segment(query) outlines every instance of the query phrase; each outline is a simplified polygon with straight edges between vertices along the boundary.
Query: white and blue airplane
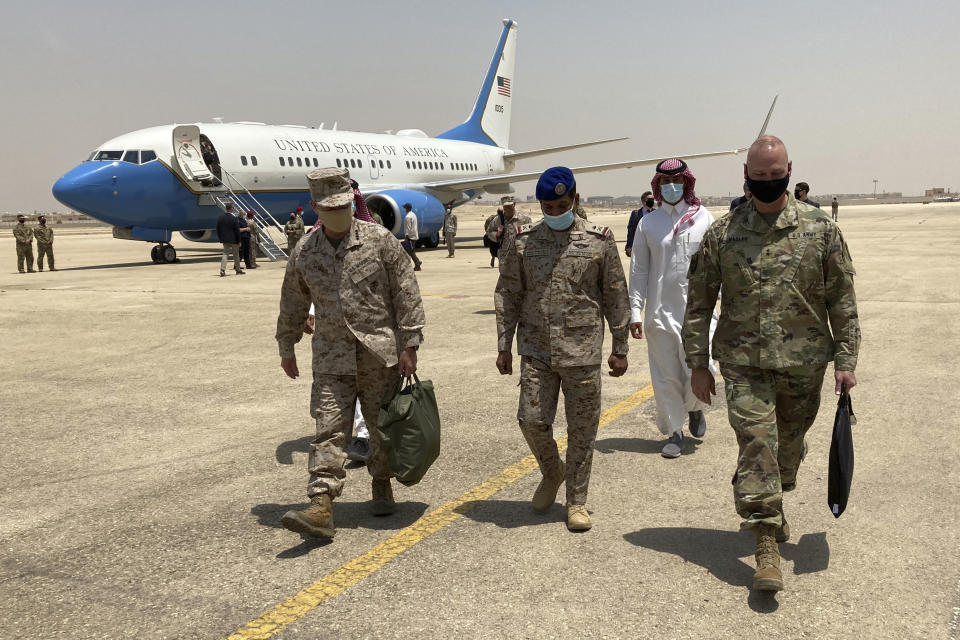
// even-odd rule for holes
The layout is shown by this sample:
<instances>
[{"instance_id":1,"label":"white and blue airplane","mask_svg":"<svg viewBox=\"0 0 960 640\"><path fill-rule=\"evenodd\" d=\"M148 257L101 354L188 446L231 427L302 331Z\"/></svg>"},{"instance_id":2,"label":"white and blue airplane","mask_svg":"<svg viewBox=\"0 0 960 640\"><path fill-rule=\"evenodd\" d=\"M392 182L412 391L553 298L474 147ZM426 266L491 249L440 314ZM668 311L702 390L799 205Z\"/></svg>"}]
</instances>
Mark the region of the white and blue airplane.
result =
<instances>
[{"instance_id":1,"label":"white and blue airplane","mask_svg":"<svg viewBox=\"0 0 960 640\"><path fill-rule=\"evenodd\" d=\"M304 209L303 221L309 225L317 218L310 207L306 174L315 167L346 167L363 192L369 209L379 214L385 226L399 236L402 232L403 204L410 203L417 216L423 244L437 246L446 204L458 206L484 193L499 194L512 193L512 183L538 178L541 171L513 173L516 160L626 139L616 138L521 152L511 151L509 144L518 23L504 19L504 27L472 112L464 123L432 138L417 128L389 134L368 133L294 125L274 126L256 122L208 123L157 126L122 135L103 143L83 162L62 176L53 186L53 196L67 207L113 225L115 237L156 243L152 255L156 262L174 262L177 254L170 242L174 231L195 242L217 242L216 221L227 199L258 214L270 225L280 226L298 206ZM657 158L571 168L575 174L655 164L664 158ZM687 159L742 153L741 149L683 155Z\"/></svg>"}]
</instances>

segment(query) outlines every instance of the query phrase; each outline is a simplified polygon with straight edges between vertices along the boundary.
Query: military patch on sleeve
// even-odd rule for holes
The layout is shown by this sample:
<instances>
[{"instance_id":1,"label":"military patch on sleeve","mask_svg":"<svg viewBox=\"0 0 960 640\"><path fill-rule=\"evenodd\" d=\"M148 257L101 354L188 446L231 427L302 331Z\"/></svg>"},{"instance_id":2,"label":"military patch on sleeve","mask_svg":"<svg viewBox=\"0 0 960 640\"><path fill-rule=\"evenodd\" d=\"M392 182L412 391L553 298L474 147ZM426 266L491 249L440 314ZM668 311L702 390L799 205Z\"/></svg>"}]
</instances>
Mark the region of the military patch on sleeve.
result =
<instances>
[{"instance_id":1,"label":"military patch on sleeve","mask_svg":"<svg viewBox=\"0 0 960 640\"><path fill-rule=\"evenodd\" d=\"M586 230L591 233L593 233L602 237L606 237L610 231L609 227L598 225L590 225Z\"/></svg>"}]
</instances>

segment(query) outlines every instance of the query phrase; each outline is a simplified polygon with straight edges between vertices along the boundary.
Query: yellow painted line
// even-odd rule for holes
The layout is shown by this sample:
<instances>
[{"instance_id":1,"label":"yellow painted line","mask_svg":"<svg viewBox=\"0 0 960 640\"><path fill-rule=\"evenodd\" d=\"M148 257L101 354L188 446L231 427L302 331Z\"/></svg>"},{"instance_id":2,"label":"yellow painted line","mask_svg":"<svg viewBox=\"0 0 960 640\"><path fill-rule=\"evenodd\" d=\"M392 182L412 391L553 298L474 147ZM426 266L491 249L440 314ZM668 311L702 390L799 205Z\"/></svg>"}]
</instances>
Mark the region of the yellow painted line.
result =
<instances>
[{"instance_id":1,"label":"yellow painted line","mask_svg":"<svg viewBox=\"0 0 960 640\"><path fill-rule=\"evenodd\" d=\"M537 469L537 464L533 455L529 455L486 481L470 489L457 498L443 505L360 556L353 559L245 625L225 640L266 640L306 615L321 604L335 597L351 586L358 583L413 546L449 525L467 513L477 502L487 500L501 490ZM602 413L599 422L600 430L653 396L652 386L648 385L639 391ZM567 438L564 436L557 441L561 452L566 449Z\"/></svg>"}]
</instances>

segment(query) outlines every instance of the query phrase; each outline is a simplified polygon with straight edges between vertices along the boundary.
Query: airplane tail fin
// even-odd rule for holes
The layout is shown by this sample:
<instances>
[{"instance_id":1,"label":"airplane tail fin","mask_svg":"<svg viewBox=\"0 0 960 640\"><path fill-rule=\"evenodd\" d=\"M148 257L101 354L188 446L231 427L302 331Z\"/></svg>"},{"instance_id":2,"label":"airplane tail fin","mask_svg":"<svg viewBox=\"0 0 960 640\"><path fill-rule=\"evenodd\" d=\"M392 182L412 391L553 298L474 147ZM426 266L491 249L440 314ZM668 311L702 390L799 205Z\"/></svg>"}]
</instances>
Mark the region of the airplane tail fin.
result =
<instances>
[{"instance_id":1,"label":"airplane tail fin","mask_svg":"<svg viewBox=\"0 0 960 640\"><path fill-rule=\"evenodd\" d=\"M504 27L489 69L470 117L462 124L437 136L437 138L467 141L507 148L509 143L511 116L511 108L516 54L517 24L514 20L504 19Z\"/></svg>"}]
</instances>

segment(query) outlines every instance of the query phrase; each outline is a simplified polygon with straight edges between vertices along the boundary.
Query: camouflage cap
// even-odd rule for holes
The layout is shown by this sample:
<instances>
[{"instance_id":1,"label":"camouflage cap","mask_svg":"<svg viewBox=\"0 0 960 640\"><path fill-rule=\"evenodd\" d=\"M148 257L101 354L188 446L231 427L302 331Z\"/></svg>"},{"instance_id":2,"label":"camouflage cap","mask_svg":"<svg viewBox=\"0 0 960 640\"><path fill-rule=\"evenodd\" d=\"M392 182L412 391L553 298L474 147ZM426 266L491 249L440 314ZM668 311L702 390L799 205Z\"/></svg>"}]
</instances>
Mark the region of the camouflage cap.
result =
<instances>
[{"instance_id":1,"label":"camouflage cap","mask_svg":"<svg viewBox=\"0 0 960 640\"><path fill-rule=\"evenodd\" d=\"M311 197L319 206L329 208L341 208L349 205L354 199L354 193L348 177L348 173L345 169L332 167L313 170L307 174Z\"/></svg>"}]
</instances>

